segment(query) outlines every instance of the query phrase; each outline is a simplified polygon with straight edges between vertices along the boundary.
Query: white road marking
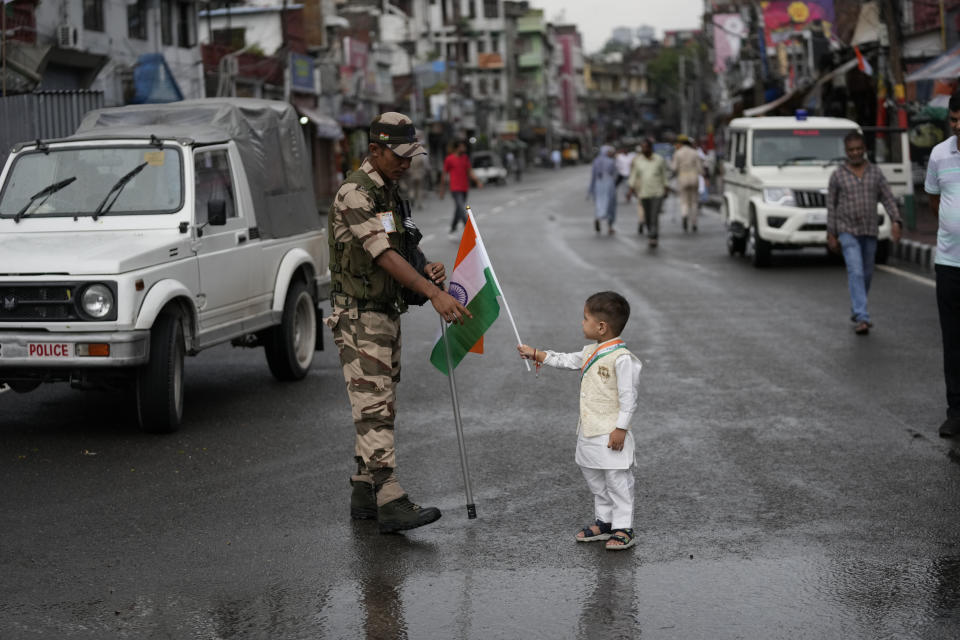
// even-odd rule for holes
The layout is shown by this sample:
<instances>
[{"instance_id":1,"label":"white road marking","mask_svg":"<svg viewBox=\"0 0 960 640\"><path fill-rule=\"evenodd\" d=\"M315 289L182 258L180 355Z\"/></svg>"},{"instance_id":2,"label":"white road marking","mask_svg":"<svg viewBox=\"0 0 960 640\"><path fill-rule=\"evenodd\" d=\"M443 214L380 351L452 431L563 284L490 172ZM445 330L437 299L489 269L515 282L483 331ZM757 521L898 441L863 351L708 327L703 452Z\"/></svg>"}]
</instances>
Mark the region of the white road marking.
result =
<instances>
[{"instance_id":1,"label":"white road marking","mask_svg":"<svg viewBox=\"0 0 960 640\"><path fill-rule=\"evenodd\" d=\"M0 394L4 393L11 390L12 389L8 386L6 385L0 385Z\"/></svg>"},{"instance_id":2,"label":"white road marking","mask_svg":"<svg viewBox=\"0 0 960 640\"><path fill-rule=\"evenodd\" d=\"M886 265L875 265L876 269L904 277L911 280L924 284L928 286L935 287L937 283L933 279L921 276L893 267Z\"/></svg>"},{"instance_id":3,"label":"white road marking","mask_svg":"<svg viewBox=\"0 0 960 640\"><path fill-rule=\"evenodd\" d=\"M504 210L504 206L496 206L491 210L491 214L495 214L500 212Z\"/></svg>"}]
</instances>

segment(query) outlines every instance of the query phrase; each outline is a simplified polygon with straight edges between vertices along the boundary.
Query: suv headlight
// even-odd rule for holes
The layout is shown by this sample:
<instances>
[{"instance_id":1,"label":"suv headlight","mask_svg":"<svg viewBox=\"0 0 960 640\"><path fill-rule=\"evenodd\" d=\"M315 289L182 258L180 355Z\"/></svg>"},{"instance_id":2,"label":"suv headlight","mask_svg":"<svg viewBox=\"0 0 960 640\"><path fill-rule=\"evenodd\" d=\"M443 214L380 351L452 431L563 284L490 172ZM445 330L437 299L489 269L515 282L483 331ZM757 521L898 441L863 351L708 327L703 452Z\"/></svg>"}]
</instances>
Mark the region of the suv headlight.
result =
<instances>
[{"instance_id":1,"label":"suv headlight","mask_svg":"<svg viewBox=\"0 0 960 640\"><path fill-rule=\"evenodd\" d=\"M782 206L795 206L795 201L792 189L784 188L763 188L763 199L765 202Z\"/></svg>"},{"instance_id":2,"label":"suv headlight","mask_svg":"<svg viewBox=\"0 0 960 640\"><path fill-rule=\"evenodd\" d=\"M83 312L92 318L97 319L102 319L108 317L114 309L115 303L114 294L106 285L100 284L94 284L85 287L81 295L80 301Z\"/></svg>"}]
</instances>

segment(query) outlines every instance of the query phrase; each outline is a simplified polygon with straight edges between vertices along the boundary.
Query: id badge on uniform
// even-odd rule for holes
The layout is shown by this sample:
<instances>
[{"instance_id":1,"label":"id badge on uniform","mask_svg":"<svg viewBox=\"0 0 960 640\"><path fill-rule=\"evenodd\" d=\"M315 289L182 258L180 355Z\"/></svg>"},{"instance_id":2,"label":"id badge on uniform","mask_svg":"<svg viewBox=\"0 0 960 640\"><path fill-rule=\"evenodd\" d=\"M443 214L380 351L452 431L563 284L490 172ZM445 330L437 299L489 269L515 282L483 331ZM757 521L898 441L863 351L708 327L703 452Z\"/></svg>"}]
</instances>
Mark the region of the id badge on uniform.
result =
<instances>
[{"instance_id":1,"label":"id badge on uniform","mask_svg":"<svg viewBox=\"0 0 960 640\"><path fill-rule=\"evenodd\" d=\"M388 212L376 213L384 230L389 234L397 231L393 211L386 211Z\"/></svg>"}]
</instances>

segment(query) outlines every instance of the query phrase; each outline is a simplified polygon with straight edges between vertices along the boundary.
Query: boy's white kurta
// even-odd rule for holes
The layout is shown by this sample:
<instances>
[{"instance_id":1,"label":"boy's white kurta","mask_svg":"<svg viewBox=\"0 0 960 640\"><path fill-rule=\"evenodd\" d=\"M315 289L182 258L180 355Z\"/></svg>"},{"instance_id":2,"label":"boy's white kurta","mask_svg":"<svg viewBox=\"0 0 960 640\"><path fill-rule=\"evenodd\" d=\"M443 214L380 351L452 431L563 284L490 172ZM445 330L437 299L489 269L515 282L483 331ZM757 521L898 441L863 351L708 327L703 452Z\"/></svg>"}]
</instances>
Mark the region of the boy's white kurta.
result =
<instances>
[{"instance_id":1,"label":"boy's white kurta","mask_svg":"<svg viewBox=\"0 0 960 640\"><path fill-rule=\"evenodd\" d=\"M599 359L588 368L581 380L580 407L576 461L579 466L597 469L627 469L633 465L635 444L630 425L638 403L639 378L642 366L641 362L625 348L620 348ZM584 347L580 352L564 353L546 351L545 365L567 369L581 369L600 345L592 344ZM625 429L627 433L623 449L618 451L608 448L609 435L616 428ZM611 375L606 365L613 359L615 375Z\"/></svg>"}]
</instances>

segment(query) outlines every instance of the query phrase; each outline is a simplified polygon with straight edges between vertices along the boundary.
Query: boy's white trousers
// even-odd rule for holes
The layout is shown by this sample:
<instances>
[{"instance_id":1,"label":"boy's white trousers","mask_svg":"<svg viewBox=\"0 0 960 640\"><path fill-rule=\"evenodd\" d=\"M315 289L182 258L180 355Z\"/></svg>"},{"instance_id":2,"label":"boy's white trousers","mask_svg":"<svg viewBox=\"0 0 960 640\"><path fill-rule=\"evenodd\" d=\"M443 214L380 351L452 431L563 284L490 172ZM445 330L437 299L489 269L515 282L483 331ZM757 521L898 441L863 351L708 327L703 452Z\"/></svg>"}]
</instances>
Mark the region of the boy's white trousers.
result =
<instances>
[{"instance_id":1,"label":"boy's white trousers","mask_svg":"<svg viewBox=\"0 0 960 640\"><path fill-rule=\"evenodd\" d=\"M611 523L614 530L628 528L632 528L634 503L634 476L631 468L621 469L598 469L580 466L581 470L595 501L595 518L604 522Z\"/></svg>"}]
</instances>

